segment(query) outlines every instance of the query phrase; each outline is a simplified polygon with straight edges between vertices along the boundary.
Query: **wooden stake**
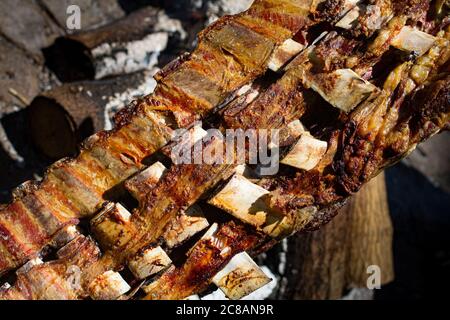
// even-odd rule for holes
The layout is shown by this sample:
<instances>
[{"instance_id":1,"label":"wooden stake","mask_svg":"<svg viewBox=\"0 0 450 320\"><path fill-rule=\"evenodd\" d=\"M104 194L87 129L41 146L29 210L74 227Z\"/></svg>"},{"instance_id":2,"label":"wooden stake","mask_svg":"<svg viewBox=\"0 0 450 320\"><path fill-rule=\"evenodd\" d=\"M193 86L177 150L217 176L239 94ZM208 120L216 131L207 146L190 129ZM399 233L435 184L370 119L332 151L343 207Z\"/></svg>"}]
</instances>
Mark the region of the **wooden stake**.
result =
<instances>
[{"instance_id":1,"label":"wooden stake","mask_svg":"<svg viewBox=\"0 0 450 320\"><path fill-rule=\"evenodd\" d=\"M347 267L347 284L352 287L366 287L368 275L367 268L370 266L379 266L381 273L381 283L384 284L391 282L394 278L392 245L393 233L392 225L389 213L388 201L385 182L385 176L384 172L364 186L360 193L357 194L343 210L350 216L349 225L349 235Z\"/></svg>"},{"instance_id":2,"label":"wooden stake","mask_svg":"<svg viewBox=\"0 0 450 320\"><path fill-rule=\"evenodd\" d=\"M290 299L340 299L349 288L366 288L369 275L367 268L373 265L379 266L381 273L381 284L386 284L394 279L392 247L392 226L389 214L384 174L380 174L355 195L341 211L338 216L327 225L315 232L297 235L288 240L288 246L286 254L288 258L284 276L279 293L279 298Z\"/></svg>"}]
</instances>

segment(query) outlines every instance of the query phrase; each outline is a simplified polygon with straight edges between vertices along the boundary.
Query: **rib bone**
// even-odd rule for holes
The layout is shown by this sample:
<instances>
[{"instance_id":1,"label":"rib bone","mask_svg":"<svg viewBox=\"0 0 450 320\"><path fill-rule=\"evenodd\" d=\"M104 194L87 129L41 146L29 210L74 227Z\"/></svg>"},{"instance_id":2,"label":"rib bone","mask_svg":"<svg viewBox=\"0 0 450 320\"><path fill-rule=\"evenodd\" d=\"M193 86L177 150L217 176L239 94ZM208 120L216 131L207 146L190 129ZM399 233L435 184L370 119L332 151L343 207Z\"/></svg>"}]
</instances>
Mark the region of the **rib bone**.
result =
<instances>
[{"instance_id":1,"label":"rib bone","mask_svg":"<svg viewBox=\"0 0 450 320\"><path fill-rule=\"evenodd\" d=\"M314 208L306 208L292 216L288 216L281 214L269 206L268 191L253 183L236 173L222 190L209 200L209 203L229 213L235 217L255 227L266 234L274 238L278 238L289 235L298 230L313 213ZM214 232L212 227L209 232L205 235L211 237Z\"/></svg>"},{"instance_id":2,"label":"rib bone","mask_svg":"<svg viewBox=\"0 0 450 320\"><path fill-rule=\"evenodd\" d=\"M319 140L315 138L308 133L304 133L288 154L281 162L282 163L296 168L301 169L308 171L312 169L317 166L317 165L325 154L327 150L327 142Z\"/></svg>"},{"instance_id":3,"label":"rib bone","mask_svg":"<svg viewBox=\"0 0 450 320\"><path fill-rule=\"evenodd\" d=\"M276 72L280 70L286 63L303 50L305 46L291 39L287 39L282 45L277 48L273 54L271 59L268 65L271 70Z\"/></svg>"},{"instance_id":4,"label":"rib bone","mask_svg":"<svg viewBox=\"0 0 450 320\"><path fill-rule=\"evenodd\" d=\"M118 272L108 271L97 277L89 286L90 297L95 300L116 300L122 295L129 291L131 288Z\"/></svg>"},{"instance_id":5,"label":"rib bone","mask_svg":"<svg viewBox=\"0 0 450 320\"><path fill-rule=\"evenodd\" d=\"M130 221L131 213L120 204L109 203L105 207L98 215L91 220L91 229L103 248L111 248L122 244L129 240L132 235L130 231Z\"/></svg>"},{"instance_id":6,"label":"rib bone","mask_svg":"<svg viewBox=\"0 0 450 320\"><path fill-rule=\"evenodd\" d=\"M414 52L417 56L421 56L424 54L432 47L436 40L437 39L433 36L409 26L404 26L400 32L394 39L391 45L399 49L410 52Z\"/></svg>"},{"instance_id":7,"label":"rib bone","mask_svg":"<svg viewBox=\"0 0 450 320\"><path fill-rule=\"evenodd\" d=\"M365 5L357 5L346 14L344 16L336 25L337 27L349 30L353 27L354 23L356 23L361 13L361 12L365 7Z\"/></svg>"},{"instance_id":8,"label":"rib bone","mask_svg":"<svg viewBox=\"0 0 450 320\"><path fill-rule=\"evenodd\" d=\"M360 76L350 69L340 69L330 73L314 75L306 75L305 84L311 86L311 88L317 92L328 102L335 107L347 113L351 111L369 96L373 92L378 89L373 85L360 77Z\"/></svg>"},{"instance_id":9,"label":"rib bone","mask_svg":"<svg viewBox=\"0 0 450 320\"><path fill-rule=\"evenodd\" d=\"M217 194L209 200L209 203L225 211L230 213L237 218L257 227L261 227L265 224L267 217L267 208L265 203L262 198L270 192L252 183L241 175L234 175L226 186Z\"/></svg>"},{"instance_id":10,"label":"rib bone","mask_svg":"<svg viewBox=\"0 0 450 320\"><path fill-rule=\"evenodd\" d=\"M168 230L164 233L163 237L168 247L171 248L175 247L181 244L185 241L204 229L209 226L209 222L204 216L202 211L200 207L194 205L176 217L176 220L172 222Z\"/></svg>"},{"instance_id":11,"label":"rib bone","mask_svg":"<svg viewBox=\"0 0 450 320\"><path fill-rule=\"evenodd\" d=\"M172 262L168 255L160 246L144 250L142 253L137 255L132 259L128 262L128 266L134 276L138 279L144 279L159 272L164 269L168 267Z\"/></svg>"},{"instance_id":12,"label":"rib bone","mask_svg":"<svg viewBox=\"0 0 450 320\"><path fill-rule=\"evenodd\" d=\"M171 222L171 224L163 236L167 246L170 248L176 247L197 233L206 228L209 224L203 213L199 207L194 205L178 215L175 220ZM156 185L167 170L167 168L159 162L157 162L125 183L126 187L139 202L143 202L146 196ZM196 137L193 140L194 143L203 137L206 132L198 126L194 131L190 132Z\"/></svg>"},{"instance_id":13,"label":"rib bone","mask_svg":"<svg viewBox=\"0 0 450 320\"><path fill-rule=\"evenodd\" d=\"M17 275L26 273L32 268L35 266L43 264L43 261L39 258L34 258L27 262L27 263L17 270L16 269L16 273Z\"/></svg>"},{"instance_id":14,"label":"rib bone","mask_svg":"<svg viewBox=\"0 0 450 320\"><path fill-rule=\"evenodd\" d=\"M52 246L56 248L60 248L62 247L80 235L80 233L77 228L76 226L70 225L64 228L59 232L57 234L53 240L53 242Z\"/></svg>"},{"instance_id":15,"label":"rib bone","mask_svg":"<svg viewBox=\"0 0 450 320\"><path fill-rule=\"evenodd\" d=\"M152 189L158 182L167 169L161 162L157 162L152 165L132 178L126 181L125 186L127 190L131 193L136 200L141 201L148 191Z\"/></svg>"},{"instance_id":16,"label":"rib bone","mask_svg":"<svg viewBox=\"0 0 450 320\"><path fill-rule=\"evenodd\" d=\"M242 253L235 255L226 266L213 277L213 283L219 287L230 300L238 300L246 296L269 283L271 280L251 258L246 252L242 252Z\"/></svg>"}]
</instances>

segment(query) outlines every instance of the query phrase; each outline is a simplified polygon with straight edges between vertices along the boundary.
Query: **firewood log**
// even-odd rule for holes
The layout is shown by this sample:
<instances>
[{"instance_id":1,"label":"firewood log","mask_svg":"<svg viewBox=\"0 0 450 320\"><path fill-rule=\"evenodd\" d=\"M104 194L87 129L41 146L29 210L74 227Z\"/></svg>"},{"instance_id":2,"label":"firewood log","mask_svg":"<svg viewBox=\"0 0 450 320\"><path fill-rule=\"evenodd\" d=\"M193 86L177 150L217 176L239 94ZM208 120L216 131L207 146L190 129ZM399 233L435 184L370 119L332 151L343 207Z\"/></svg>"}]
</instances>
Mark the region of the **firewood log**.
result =
<instances>
[{"instance_id":1,"label":"firewood log","mask_svg":"<svg viewBox=\"0 0 450 320\"><path fill-rule=\"evenodd\" d=\"M132 101L138 95L148 94L151 89L151 75L147 72L140 72L132 74L98 81L91 81L77 82L63 85L42 93L35 98L28 108L29 128L30 135L36 147L49 158L56 159L76 154L78 150L79 143L94 133L102 130L109 124L109 116L107 108L111 103L119 107L123 100L123 106ZM112 113L117 110L108 110Z\"/></svg>"},{"instance_id":2,"label":"firewood log","mask_svg":"<svg viewBox=\"0 0 450 320\"><path fill-rule=\"evenodd\" d=\"M51 13L61 27L66 28L67 18L68 20L67 8L71 5L75 5L79 6L81 13L81 29L85 30L100 26L121 18L125 15L125 13L116 0L41 0L46 9ZM72 30L65 30L70 34Z\"/></svg>"},{"instance_id":3,"label":"firewood log","mask_svg":"<svg viewBox=\"0 0 450 320\"><path fill-rule=\"evenodd\" d=\"M55 38L63 34L63 30L57 26L47 14L40 6L38 1L20 0L4 0L0 2L0 13L2 17L0 21L0 33L23 49L34 55L36 59L42 59L41 49L51 45Z\"/></svg>"},{"instance_id":4,"label":"firewood log","mask_svg":"<svg viewBox=\"0 0 450 320\"><path fill-rule=\"evenodd\" d=\"M151 67L156 64L158 54L166 47L168 40L167 32L155 32L154 27L158 20L158 9L151 7L146 7L124 18L93 30L84 31L58 38L52 46L44 50L44 54L51 70L55 72L59 79L65 82L103 78L109 76L135 72Z\"/></svg>"},{"instance_id":5,"label":"firewood log","mask_svg":"<svg viewBox=\"0 0 450 320\"><path fill-rule=\"evenodd\" d=\"M10 113L17 109L17 107L25 107L34 96L39 93L40 87L39 72L40 66L31 57L21 50L13 45L3 37L0 37L0 114Z\"/></svg>"},{"instance_id":6,"label":"firewood log","mask_svg":"<svg viewBox=\"0 0 450 320\"><path fill-rule=\"evenodd\" d=\"M386 284L394 280L392 243L393 239L393 232L391 220L389 214L388 200L384 172L364 186L360 193L350 199L349 203L343 210L345 214L349 215L350 222L349 229L347 270L346 275L347 286L353 288L363 288L367 286L367 280L370 272L369 267L376 266L380 268L381 284Z\"/></svg>"}]
</instances>

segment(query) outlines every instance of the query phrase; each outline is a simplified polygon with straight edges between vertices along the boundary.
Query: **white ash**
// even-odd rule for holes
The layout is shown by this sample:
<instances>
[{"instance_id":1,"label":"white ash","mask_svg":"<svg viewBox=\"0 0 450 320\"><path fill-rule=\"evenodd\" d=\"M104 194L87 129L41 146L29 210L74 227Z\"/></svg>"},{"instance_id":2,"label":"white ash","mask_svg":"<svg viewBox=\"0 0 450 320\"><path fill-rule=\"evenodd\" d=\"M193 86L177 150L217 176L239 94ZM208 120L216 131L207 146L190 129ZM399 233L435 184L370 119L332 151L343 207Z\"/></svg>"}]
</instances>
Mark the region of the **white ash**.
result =
<instances>
[{"instance_id":1,"label":"white ash","mask_svg":"<svg viewBox=\"0 0 450 320\"><path fill-rule=\"evenodd\" d=\"M288 241L287 239L283 239L281 243L282 249L280 253L279 254L279 261L278 271L280 275L284 275L286 270L287 257L288 245Z\"/></svg>"},{"instance_id":2,"label":"white ash","mask_svg":"<svg viewBox=\"0 0 450 320\"><path fill-rule=\"evenodd\" d=\"M281 249L278 256L279 260L278 272L279 274L279 282L278 295L284 296L285 292L289 285L288 280L289 279L285 276L287 268L288 254L288 247L289 243L288 239L283 239L281 243ZM297 271L295 268L290 270L290 273L294 274L298 274L298 269Z\"/></svg>"},{"instance_id":3,"label":"white ash","mask_svg":"<svg viewBox=\"0 0 450 320\"><path fill-rule=\"evenodd\" d=\"M240 300L263 300L267 299L271 297L278 285L278 281L277 278L270 269L266 266L262 266L261 268L268 277L273 280L266 285L253 292L247 296ZM205 296L201 297L201 300L229 300L219 288L213 292Z\"/></svg>"},{"instance_id":4,"label":"white ash","mask_svg":"<svg viewBox=\"0 0 450 320\"><path fill-rule=\"evenodd\" d=\"M340 300L373 300L374 298L374 290L372 290L365 288L354 288L345 296Z\"/></svg>"},{"instance_id":5,"label":"white ash","mask_svg":"<svg viewBox=\"0 0 450 320\"><path fill-rule=\"evenodd\" d=\"M168 33L162 32L157 32L146 36L142 40L125 43L114 43L110 44L106 43L99 46L92 51L92 55L96 61L95 65L96 71L96 79L100 79L112 75L126 74L142 70L148 70L153 68L157 64L159 53L167 47L169 37Z\"/></svg>"},{"instance_id":6,"label":"white ash","mask_svg":"<svg viewBox=\"0 0 450 320\"><path fill-rule=\"evenodd\" d=\"M207 4L207 8L208 24L209 24L215 21L220 17L224 15L231 15L236 14L242 12L246 10L250 7L254 0L218 0L216 1L209 1Z\"/></svg>"},{"instance_id":7,"label":"white ash","mask_svg":"<svg viewBox=\"0 0 450 320\"><path fill-rule=\"evenodd\" d=\"M262 266L261 268L268 277L272 279L273 280L266 285L260 288L249 295L243 298L242 300L264 300L270 297L274 292L278 285L278 281L277 278L270 269L266 266Z\"/></svg>"},{"instance_id":8,"label":"white ash","mask_svg":"<svg viewBox=\"0 0 450 320\"><path fill-rule=\"evenodd\" d=\"M200 300L229 300L225 295L219 288L211 293L205 296L201 297L200 296Z\"/></svg>"},{"instance_id":9,"label":"white ash","mask_svg":"<svg viewBox=\"0 0 450 320\"><path fill-rule=\"evenodd\" d=\"M208 9L208 13L212 14L221 15L228 14L233 15L242 12L246 10L250 7L254 0L217 0L215 1L210 1L207 3Z\"/></svg>"},{"instance_id":10,"label":"white ash","mask_svg":"<svg viewBox=\"0 0 450 320\"><path fill-rule=\"evenodd\" d=\"M7 282L6 282L0 286L0 292L5 291L11 288L11 285Z\"/></svg>"},{"instance_id":11,"label":"white ash","mask_svg":"<svg viewBox=\"0 0 450 320\"><path fill-rule=\"evenodd\" d=\"M123 92L119 92L115 93L113 97L102 97L104 100L108 99L108 102L105 106L105 130L110 130L113 128L113 124L112 120L115 114L134 100L150 94L153 92L157 84L153 77L153 76L159 69L153 69L145 76L145 80L134 88L129 88Z\"/></svg>"},{"instance_id":12,"label":"white ash","mask_svg":"<svg viewBox=\"0 0 450 320\"><path fill-rule=\"evenodd\" d=\"M203 5L203 0L191 0L190 3L191 7L195 9L202 9Z\"/></svg>"},{"instance_id":13,"label":"white ash","mask_svg":"<svg viewBox=\"0 0 450 320\"><path fill-rule=\"evenodd\" d=\"M174 34L178 33L181 39L182 40L186 39L187 35L187 33L184 29L180 20L170 18L164 11L160 11L158 14L158 18L157 22L154 26L155 31L160 32L166 32L170 34Z\"/></svg>"},{"instance_id":14,"label":"white ash","mask_svg":"<svg viewBox=\"0 0 450 320\"><path fill-rule=\"evenodd\" d=\"M184 29L180 20L170 18L163 10L158 13L158 18L153 28L155 32L146 36L143 39L126 43L105 43L91 51L95 62L95 69L96 79L99 79L114 75L127 74L138 71L145 70L149 70L157 66L159 54L167 48L170 36L178 35L182 41L188 36Z\"/></svg>"},{"instance_id":15,"label":"white ash","mask_svg":"<svg viewBox=\"0 0 450 320\"><path fill-rule=\"evenodd\" d=\"M62 85L62 83L54 73L47 68L49 67L43 66L41 69L39 77L40 81L40 86L41 92L50 90L51 89L58 86Z\"/></svg>"}]
</instances>

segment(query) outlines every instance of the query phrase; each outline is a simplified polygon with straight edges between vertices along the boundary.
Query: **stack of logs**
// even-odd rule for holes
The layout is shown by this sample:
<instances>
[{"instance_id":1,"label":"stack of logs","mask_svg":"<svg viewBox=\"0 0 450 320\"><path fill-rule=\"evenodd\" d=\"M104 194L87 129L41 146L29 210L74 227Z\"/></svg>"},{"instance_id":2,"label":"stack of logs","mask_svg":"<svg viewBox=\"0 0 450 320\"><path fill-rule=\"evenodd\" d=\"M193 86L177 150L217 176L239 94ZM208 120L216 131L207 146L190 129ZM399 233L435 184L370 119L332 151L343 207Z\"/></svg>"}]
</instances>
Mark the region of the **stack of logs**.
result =
<instances>
[{"instance_id":1,"label":"stack of logs","mask_svg":"<svg viewBox=\"0 0 450 320\"><path fill-rule=\"evenodd\" d=\"M0 117L28 105L29 132L35 147L43 154L53 160L76 154L79 143L91 134L109 127L110 112L124 105L126 101L150 93L152 89L152 71L158 62L158 56L163 50L170 57L177 55L188 39L180 22L169 18L161 11L152 7L144 7L127 15L127 8L120 7L115 0L66 1L54 0L29 1L25 0L1 0L0 5L0 75ZM340 215L326 226L315 232L297 235L288 240L287 250L283 253L287 256L287 264L281 277L277 298L300 299L341 299L349 289L366 287L371 265L381 269L381 283L385 284L393 280L392 236L384 175L380 174L347 204ZM83 30L75 33L66 30L66 7L74 2L82 8ZM183 24L193 27L196 23L190 16ZM112 97L120 101L111 108Z\"/></svg>"}]
</instances>

